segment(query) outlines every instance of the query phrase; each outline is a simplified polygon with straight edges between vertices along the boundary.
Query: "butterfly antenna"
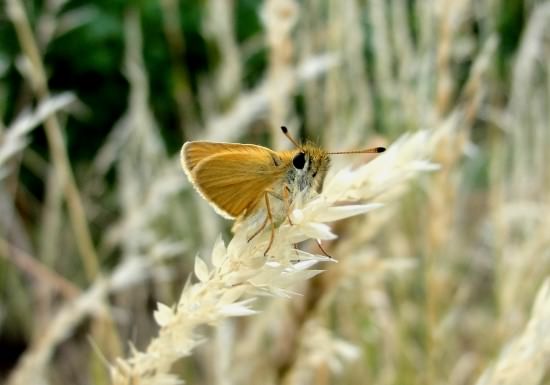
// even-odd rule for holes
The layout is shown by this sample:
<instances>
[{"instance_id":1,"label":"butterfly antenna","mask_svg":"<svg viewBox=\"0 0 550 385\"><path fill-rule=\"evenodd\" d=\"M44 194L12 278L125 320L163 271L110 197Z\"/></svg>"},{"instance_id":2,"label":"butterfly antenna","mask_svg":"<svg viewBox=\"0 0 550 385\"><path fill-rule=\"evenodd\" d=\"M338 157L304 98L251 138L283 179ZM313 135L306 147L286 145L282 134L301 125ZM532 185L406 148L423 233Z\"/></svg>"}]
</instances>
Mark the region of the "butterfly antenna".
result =
<instances>
[{"instance_id":1,"label":"butterfly antenna","mask_svg":"<svg viewBox=\"0 0 550 385\"><path fill-rule=\"evenodd\" d=\"M366 149L350 151L336 152L329 152L327 153L333 155L338 154L351 154L370 153L381 153L386 151L386 147L375 147Z\"/></svg>"},{"instance_id":2,"label":"butterfly antenna","mask_svg":"<svg viewBox=\"0 0 550 385\"><path fill-rule=\"evenodd\" d=\"M296 147L301 148L301 144L300 146L290 135L288 131L287 127L283 126L281 126L281 129L283 133Z\"/></svg>"}]
</instances>

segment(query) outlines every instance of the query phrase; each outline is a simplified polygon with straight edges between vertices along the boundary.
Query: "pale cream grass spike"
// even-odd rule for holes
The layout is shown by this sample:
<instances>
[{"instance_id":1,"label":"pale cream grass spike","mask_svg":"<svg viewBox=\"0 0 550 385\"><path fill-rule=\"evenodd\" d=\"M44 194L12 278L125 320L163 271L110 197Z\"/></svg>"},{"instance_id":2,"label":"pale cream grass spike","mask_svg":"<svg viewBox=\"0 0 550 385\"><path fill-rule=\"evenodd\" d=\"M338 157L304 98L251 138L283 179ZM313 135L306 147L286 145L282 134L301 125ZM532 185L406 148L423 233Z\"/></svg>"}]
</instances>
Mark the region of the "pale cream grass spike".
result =
<instances>
[{"instance_id":1,"label":"pale cream grass spike","mask_svg":"<svg viewBox=\"0 0 550 385\"><path fill-rule=\"evenodd\" d=\"M203 339L194 331L198 326L206 324L214 325L227 317L253 315L256 311L252 306L256 295L267 295L283 297L293 295L293 286L318 274L320 270L311 269L317 262L331 259L294 249L293 244L309 239L334 239L336 236L325 222L341 219L365 213L382 205L375 203L363 203L383 197L384 193L404 189L408 181L420 174L438 168L428 160L439 137L436 131L422 131L402 137L383 154L374 160L355 169L348 167L328 175L323 193L307 203L298 199L291 214L294 225L285 224L279 227L268 257L262 256L270 234L265 232L247 243L247 228L241 228L227 245L219 237L214 246L211 257L212 267L198 256L195 261L195 275L198 279L197 283L187 282L176 305L170 306L159 304L154 316L160 327L159 334L143 352L132 350L130 358L117 360L111 367L112 380L114 384L140 383L169 385L182 383L180 379L168 372L175 361L189 354ZM337 205L343 200L358 203L342 206ZM456 127L454 120L442 129Z\"/></svg>"}]
</instances>

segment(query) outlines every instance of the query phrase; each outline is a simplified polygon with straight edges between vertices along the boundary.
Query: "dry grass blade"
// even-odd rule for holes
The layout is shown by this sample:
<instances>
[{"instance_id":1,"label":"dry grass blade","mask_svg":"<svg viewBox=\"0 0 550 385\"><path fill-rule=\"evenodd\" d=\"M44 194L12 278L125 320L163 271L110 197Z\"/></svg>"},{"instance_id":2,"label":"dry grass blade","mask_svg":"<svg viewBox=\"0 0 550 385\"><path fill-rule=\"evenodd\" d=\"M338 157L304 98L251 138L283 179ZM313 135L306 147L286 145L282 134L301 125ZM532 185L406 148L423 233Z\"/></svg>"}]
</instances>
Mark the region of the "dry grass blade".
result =
<instances>
[{"instance_id":1,"label":"dry grass blade","mask_svg":"<svg viewBox=\"0 0 550 385\"><path fill-rule=\"evenodd\" d=\"M55 96L51 96L43 101L32 111L26 111L22 113L16 118L14 122L10 124L4 133L0 145L0 175L5 174L2 167L8 159L24 149L29 142L28 134L52 114L64 109L76 100L74 94L67 92Z\"/></svg>"}]
</instances>

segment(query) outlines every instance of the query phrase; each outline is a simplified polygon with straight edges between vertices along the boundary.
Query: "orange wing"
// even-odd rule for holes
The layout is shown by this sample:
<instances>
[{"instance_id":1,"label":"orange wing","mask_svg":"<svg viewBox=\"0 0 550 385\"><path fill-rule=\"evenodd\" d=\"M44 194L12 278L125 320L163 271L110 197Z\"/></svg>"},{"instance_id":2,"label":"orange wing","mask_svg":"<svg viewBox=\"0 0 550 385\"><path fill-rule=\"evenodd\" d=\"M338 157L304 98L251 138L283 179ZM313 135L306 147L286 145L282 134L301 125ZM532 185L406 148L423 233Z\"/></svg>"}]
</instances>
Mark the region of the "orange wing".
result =
<instances>
[{"instance_id":1,"label":"orange wing","mask_svg":"<svg viewBox=\"0 0 550 385\"><path fill-rule=\"evenodd\" d=\"M227 218L233 219L242 215L247 215L255 207L265 191L284 175L285 168L281 160L275 152L267 148L254 145L204 142L186 142L183 147L181 157L183 167L188 177L200 194L213 205L217 212Z\"/></svg>"}]
</instances>

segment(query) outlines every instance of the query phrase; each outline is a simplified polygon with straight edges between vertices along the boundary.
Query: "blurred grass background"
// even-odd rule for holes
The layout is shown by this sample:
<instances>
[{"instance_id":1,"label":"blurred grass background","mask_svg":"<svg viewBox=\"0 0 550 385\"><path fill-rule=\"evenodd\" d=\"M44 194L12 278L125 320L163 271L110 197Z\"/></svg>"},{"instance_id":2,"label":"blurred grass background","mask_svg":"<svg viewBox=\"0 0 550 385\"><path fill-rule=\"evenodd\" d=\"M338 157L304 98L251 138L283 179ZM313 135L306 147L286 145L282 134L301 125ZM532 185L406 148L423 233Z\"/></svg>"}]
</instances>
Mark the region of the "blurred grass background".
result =
<instances>
[{"instance_id":1,"label":"blurred grass background","mask_svg":"<svg viewBox=\"0 0 550 385\"><path fill-rule=\"evenodd\" d=\"M3 0L0 12L0 154L0 199L0 377L13 384L24 362L34 362L44 384L110 383L102 354L110 362L126 353L129 341L142 349L157 330L151 315L156 302L175 303L198 252L207 255L220 231L228 240L230 224L218 216L191 188L179 166L178 151L185 140L212 140L262 144L281 149L288 145L278 127L287 124L296 136L314 139L333 151L372 145L388 145L405 133L451 125L433 159L442 169L411 185L405 196L375 214L335 225L340 238L328 246L340 263L301 289L305 297L264 302L261 315L202 331L211 338L175 369L190 384L473 384L513 339L524 331L536 293L550 272L549 194L550 190L550 2L529 0L345 1L240 0L46 1ZM550 341L541 337L525 349L531 353L514 372L505 384L550 384ZM131 260L142 261L134 275L108 287L100 296L103 306L71 312L68 306L102 278L108 281L122 264ZM50 108L37 127L15 132L14 126L46 104ZM360 355L333 346L322 331L358 347ZM52 101L63 92L71 92L76 100L53 110ZM334 168L362 159L348 157L335 160ZM71 322L59 320L63 310L75 315Z\"/></svg>"}]
</instances>

